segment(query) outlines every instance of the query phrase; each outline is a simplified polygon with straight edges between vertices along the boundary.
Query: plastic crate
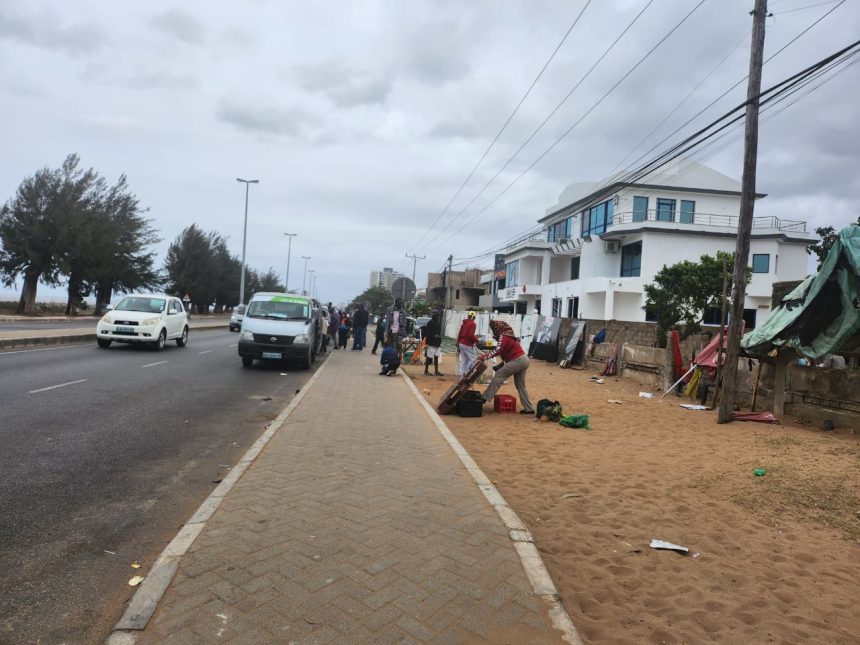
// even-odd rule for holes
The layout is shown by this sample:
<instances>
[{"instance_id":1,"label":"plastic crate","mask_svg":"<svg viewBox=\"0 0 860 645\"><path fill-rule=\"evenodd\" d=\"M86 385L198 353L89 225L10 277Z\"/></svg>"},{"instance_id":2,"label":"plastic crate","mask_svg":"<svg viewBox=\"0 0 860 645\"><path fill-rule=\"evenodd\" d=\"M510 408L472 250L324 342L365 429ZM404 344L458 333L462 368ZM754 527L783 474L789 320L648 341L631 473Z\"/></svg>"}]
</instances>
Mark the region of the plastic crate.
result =
<instances>
[{"instance_id":1,"label":"plastic crate","mask_svg":"<svg viewBox=\"0 0 860 645\"><path fill-rule=\"evenodd\" d=\"M482 412L483 400L479 391L469 390L457 401L455 409L458 415L462 417L482 417Z\"/></svg>"},{"instance_id":2,"label":"plastic crate","mask_svg":"<svg viewBox=\"0 0 860 645\"><path fill-rule=\"evenodd\" d=\"M516 400L515 396L502 394L494 396L494 411L498 413L516 413Z\"/></svg>"}]
</instances>

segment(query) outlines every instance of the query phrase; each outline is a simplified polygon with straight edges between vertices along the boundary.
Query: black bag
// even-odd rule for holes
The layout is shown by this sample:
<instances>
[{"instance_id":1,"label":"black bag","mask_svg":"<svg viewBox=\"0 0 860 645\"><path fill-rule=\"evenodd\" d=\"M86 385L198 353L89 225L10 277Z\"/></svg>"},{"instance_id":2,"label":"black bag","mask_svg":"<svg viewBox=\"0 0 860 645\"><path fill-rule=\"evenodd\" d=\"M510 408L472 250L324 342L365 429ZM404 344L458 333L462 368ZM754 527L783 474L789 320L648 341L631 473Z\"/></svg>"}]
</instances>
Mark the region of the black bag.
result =
<instances>
[{"instance_id":1,"label":"black bag","mask_svg":"<svg viewBox=\"0 0 860 645\"><path fill-rule=\"evenodd\" d=\"M537 418L548 417L549 421L557 422L562 418L563 414L562 407L559 401L553 401L546 399L540 399L537 404L535 413Z\"/></svg>"},{"instance_id":2,"label":"black bag","mask_svg":"<svg viewBox=\"0 0 860 645\"><path fill-rule=\"evenodd\" d=\"M464 417L482 417L482 409L484 402L479 391L475 390L468 390L463 395L456 403L456 411L459 416Z\"/></svg>"}]
</instances>

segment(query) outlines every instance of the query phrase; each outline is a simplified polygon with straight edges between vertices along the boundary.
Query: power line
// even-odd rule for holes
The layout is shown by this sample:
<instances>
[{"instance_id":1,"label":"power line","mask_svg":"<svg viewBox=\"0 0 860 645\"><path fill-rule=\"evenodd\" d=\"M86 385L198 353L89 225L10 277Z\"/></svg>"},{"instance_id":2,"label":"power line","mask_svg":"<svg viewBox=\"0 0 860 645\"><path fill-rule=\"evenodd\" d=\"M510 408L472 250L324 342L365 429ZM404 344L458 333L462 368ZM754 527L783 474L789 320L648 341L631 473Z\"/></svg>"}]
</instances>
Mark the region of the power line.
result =
<instances>
[{"instance_id":1,"label":"power line","mask_svg":"<svg viewBox=\"0 0 860 645\"><path fill-rule=\"evenodd\" d=\"M617 44L621 39L639 19L646 10L653 4L654 0L649 0L646 4L594 63L566 95L550 112L500 168L484 185L447 225L438 231L428 244L432 244L441 234L479 198L519 154L535 137L581 85L591 74L594 70ZM707 0L701 0L700 5Z\"/></svg>"},{"instance_id":2,"label":"power line","mask_svg":"<svg viewBox=\"0 0 860 645\"><path fill-rule=\"evenodd\" d=\"M468 218L457 231L443 241L440 245L445 243L460 232L478 216L487 210L552 150L595 109L655 51L678 29L683 25L686 21L706 0L701 0L671 29L631 68L608 90L576 121L567 129L509 184L486 205Z\"/></svg>"},{"instance_id":3,"label":"power line","mask_svg":"<svg viewBox=\"0 0 860 645\"><path fill-rule=\"evenodd\" d=\"M580 19L592 0L587 0L582 9L573 21L520 100L497 133L480 158L445 207L418 240L413 250L418 248L420 244L441 219L451 206L474 175L489 153L528 97Z\"/></svg>"}]
</instances>

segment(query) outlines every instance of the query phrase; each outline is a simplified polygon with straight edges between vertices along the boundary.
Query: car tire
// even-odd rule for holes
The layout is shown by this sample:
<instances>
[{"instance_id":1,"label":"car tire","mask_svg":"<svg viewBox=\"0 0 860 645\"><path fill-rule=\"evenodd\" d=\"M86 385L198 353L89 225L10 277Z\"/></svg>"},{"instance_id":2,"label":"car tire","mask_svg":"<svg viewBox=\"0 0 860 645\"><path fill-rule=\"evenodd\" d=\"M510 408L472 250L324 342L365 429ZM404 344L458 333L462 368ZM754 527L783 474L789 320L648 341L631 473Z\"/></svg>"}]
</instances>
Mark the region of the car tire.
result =
<instances>
[{"instance_id":1,"label":"car tire","mask_svg":"<svg viewBox=\"0 0 860 645\"><path fill-rule=\"evenodd\" d=\"M159 334L158 338L154 344L155 351L161 351L165 346L167 338L167 334L166 329L162 329Z\"/></svg>"},{"instance_id":2,"label":"car tire","mask_svg":"<svg viewBox=\"0 0 860 645\"><path fill-rule=\"evenodd\" d=\"M188 326L185 326L182 333L180 337L176 339L176 345L179 347L185 347L187 344L189 331Z\"/></svg>"},{"instance_id":3,"label":"car tire","mask_svg":"<svg viewBox=\"0 0 860 645\"><path fill-rule=\"evenodd\" d=\"M106 349L110 347L112 342L110 339L97 339L97 343L100 348Z\"/></svg>"},{"instance_id":4,"label":"car tire","mask_svg":"<svg viewBox=\"0 0 860 645\"><path fill-rule=\"evenodd\" d=\"M248 368L252 366L253 362L253 358L249 356L242 356L241 358L243 367Z\"/></svg>"},{"instance_id":5,"label":"car tire","mask_svg":"<svg viewBox=\"0 0 860 645\"><path fill-rule=\"evenodd\" d=\"M301 359L301 365L302 369L310 369L313 360L312 355L312 349L309 348L308 355Z\"/></svg>"}]
</instances>

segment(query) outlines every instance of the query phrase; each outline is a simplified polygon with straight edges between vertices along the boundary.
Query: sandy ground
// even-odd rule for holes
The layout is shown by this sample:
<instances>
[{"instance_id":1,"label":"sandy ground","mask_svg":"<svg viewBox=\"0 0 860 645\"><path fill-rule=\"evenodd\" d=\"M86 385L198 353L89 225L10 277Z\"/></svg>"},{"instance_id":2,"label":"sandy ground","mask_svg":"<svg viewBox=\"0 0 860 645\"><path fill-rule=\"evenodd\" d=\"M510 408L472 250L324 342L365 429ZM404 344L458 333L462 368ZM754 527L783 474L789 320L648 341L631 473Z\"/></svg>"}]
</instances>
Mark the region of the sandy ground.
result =
<instances>
[{"instance_id":1,"label":"sandy ground","mask_svg":"<svg viewBox=\"0 0 860 645\"><path fill-rule=\"evenodd\" d=\"M662 402L637 396L642 387L628 379L606 378L603 386L589 381L594 371L564 370L555 365L533 360L526 379L533 404L543 398L561 401L565 414L589 413L590 430L571 429L518 414L496 414L488 404L481 418L444 417L446 422L532 532L566 607L586 643L860 643L860 436L839 429L828 432L784 420L780 425L749 423L716 424L714 411L687 411L678 404L691 401L670 395ZM408 366L407 370L433 406L457 377L423 377L420 366ZM688 556L648 547L653 537L690 548ZM453 374L453 356L445 356L442 370ZM517 394L511 381L499 393ZM765 468L765 477L755 477L755 468Z\"/></svg>"}]
</instances>

